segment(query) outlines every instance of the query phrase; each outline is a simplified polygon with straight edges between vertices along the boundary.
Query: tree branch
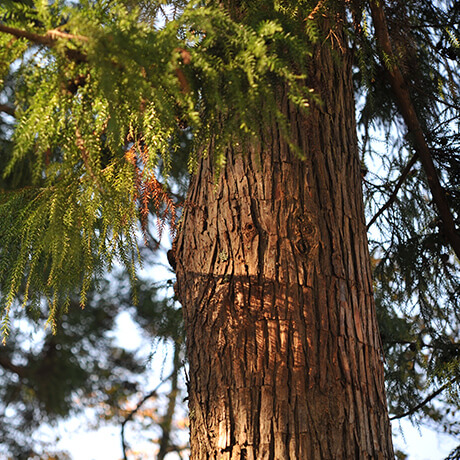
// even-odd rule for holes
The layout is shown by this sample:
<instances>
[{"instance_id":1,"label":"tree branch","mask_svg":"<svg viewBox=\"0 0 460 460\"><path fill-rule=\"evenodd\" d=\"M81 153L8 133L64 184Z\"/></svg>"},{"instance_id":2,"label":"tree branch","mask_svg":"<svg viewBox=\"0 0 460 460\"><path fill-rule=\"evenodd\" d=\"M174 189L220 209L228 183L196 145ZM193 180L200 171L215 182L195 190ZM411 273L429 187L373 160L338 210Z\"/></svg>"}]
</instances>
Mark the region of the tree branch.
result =
<instances>
[{"instance_id":1,"label":"tree branch","mask_svg":"<svg viewBox=\"0 0 460 460\"><path fill-rule=\"evenodd\" d=\"M121 439L123 455L123 460L128 460L127 453L127 446L125 440L125 434L124 432L126 424L129 422L140 409L143 404L149 399L157 395L158 388L162 385L174 375L174 370L167 378L162 380L157 386L157 387L147 394L142 399L136 406L125 418L121 424Z\"/></svg>"},{"instance_id":2,"label":"tree branch","mask_svg":"<svg viewBox=\"0 0 460 460\"><path fill-rule=\"evenodd\" d=\"M0 23L0 32L6 33L14 36L18 38L25 38L33 43L51 48L55 47L59 39L74 39L87 42L88 38L83 36L70 34L54 29L47 32L43 35L37 34L33 32L11 27ZM83 53L77 50L67 48L65 51L66 56L70 59L80 62L87 62L87 56Z\"/></svg>"},{"instance_id":3,"label":"tree branch","mask_svg":"<svg viewBox=\"0 0 460 460\"><path fill-rule=\"evenodd\" d=\"M14 117L15 115L15 111L14 107L11 106L6 104L0 104L0 112L2 112Z\"/></svg>"},{"instance_id":4,"label":"tree branch","mask_svg":"<svg viewBox=\"0 0 460 460\"><path fill-rule=\"evenodd\" d=\"M24 378L26 375L27 368L23 366L18 366L13 364L5 355L1 354L0 355L0 366L7 370L12 372L18 375L19 377Z\"/></svg>"},{"instance_id":5,"label":"tree branch","mask_svg":"<svg viewBox=\"0 0 460 460\"><path fill-rule=\"evenodd\" d=\"M432 195L440 216L445 234L456 255L460 260L460 235L455 226L454 220L443 188L440 183L436 169L421 125L416 113L409 91L402 74L396 63L387 26L385 14L383 8L383 0L371 0L370 5L375 31L377 41L382 51L388 58L386 61L390 61L390 67L384 63L394 95L409 132L412 134L415 148L426 174L428 182Z\"/></svg>"},{"instance_id":6,"label":"tree branch","mask_svg":"<svg viewBox=\"0 0 460 460\"><path fill-rule=\"evenodd\" d=\"M378 211L372 218L367 225L367 231L373 225L378 218L385 210L389 208L391 204L396 200L397 194L404 182L406 178L410 172L418 157L416 153L411 159L404 169L392 193L389 198L386 202Z\"/></svg>"},{"instance_id":7,"label":"tree branch","mask_svg":"<svg viewBox=\"0 0 460 460\"><path fill-rule=\"evenodd\" d=\"M164 460L165 456L170 452L171 436L171 429L173 417L176 409L176 402L179 391L178 384L178 374L182 365L180 357L180 343L175 342L174 345L173 372L171 376L171 389L168 397L169 401L167 410L161 423L162 435L160 442L160 448L158 453L157 460Z\"/></svg>"},{"instance_id":8,"label":"tree branch","mask_svg":"<svg viewBox=\"0 0 460 460\"><path fill-rule=\"evenodd\" d=\"M59 39L76 40L84 42L88 42L89 38L84 36L71 34L55 29L49 30L43 35L21 29L10 27L0 23L0 32L6 33L14 36L18 38L25 38L33 43L51 48L55 47ZM69 59L78 62L87 62L88 58L87 55L75 49L70 48L66 48L64 52ZM175 72L182 90L185 94L191 91L190 85L181 67L176 67ZM180 54L183 64L186 65L190 64L190 52L181 48L176 49ZM124 68L119 64L114 62L113 66Z\"/></svg>"},{"instance_id":9,"label":"tree branch","mask_svg":"<svg viewBox=\"0 0 460 460\"><path fill-rule=\"evenodd\" d=\"M419 410L436 397L441 393L447 388L455 382L455 379L449 382L448 382L442 386L437 390L424 399L424 400L412 408L405 412L401 414L390 417L390 421L403 418L405 417L413 414Z\"/></svg>"},{"instance_id":10,"label":"tree branch","mask_svg":"<svg viewBox=\"0 0 460 460\"><path fill-rule=\"evenodd\" d=\"M145 402L149 399L157 395L157 388L146 395L128 415L124 420L121 425L121 439L123 454L123 459L128 460L127 453L127 447L124 434L125 426L134 416Z\"/></svg>"},{"instance_id":11,"label":"tree branch","mask_svg":"<svg viewBox=\"0 0 460 460\"><path fill-rule=\"evenodd\" d=\"M54 46L56 40L51 37L46 35L42 35L16 28L10 27L6 25L0 23L0 31L14 36L18 38L25 38L34 43L50 47Z\"/></svg>"}]
</instances>

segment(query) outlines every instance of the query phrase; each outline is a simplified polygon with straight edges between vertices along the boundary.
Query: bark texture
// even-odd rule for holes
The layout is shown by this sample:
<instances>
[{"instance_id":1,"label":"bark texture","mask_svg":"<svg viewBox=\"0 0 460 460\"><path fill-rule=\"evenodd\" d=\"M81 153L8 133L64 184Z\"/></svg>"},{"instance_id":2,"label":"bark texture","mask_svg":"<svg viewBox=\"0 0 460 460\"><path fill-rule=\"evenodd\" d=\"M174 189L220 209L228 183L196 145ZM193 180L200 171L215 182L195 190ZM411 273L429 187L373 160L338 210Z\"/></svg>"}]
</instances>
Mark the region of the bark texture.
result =
<instances>
[{"instance_id":1,"label":"bark texture","mask_svg":"<svg viewBox=\"0 0 460 460\"><path fill-rule=\"evenodd\" d=\"M322 96L323 108L313 107L307 117L291 105L281 90L280 104L292 124L292 137L306 155L304 161L291 151L275 123L265 127L261 143L243 152L236 146L228 151L227 163L216 184L212 161L209 157L202 160L192 182L181 230L176 242L177 292L184 307L190 373L189 392L191 435L191 456L193 460L284 459L393 459L390 426L387 413L380 342L374 304L362 200L350 66L345 51L337 49L339 59L333 59L328 45L319 48L312 60L309 84Z\"/></svg>"}]
</instances>

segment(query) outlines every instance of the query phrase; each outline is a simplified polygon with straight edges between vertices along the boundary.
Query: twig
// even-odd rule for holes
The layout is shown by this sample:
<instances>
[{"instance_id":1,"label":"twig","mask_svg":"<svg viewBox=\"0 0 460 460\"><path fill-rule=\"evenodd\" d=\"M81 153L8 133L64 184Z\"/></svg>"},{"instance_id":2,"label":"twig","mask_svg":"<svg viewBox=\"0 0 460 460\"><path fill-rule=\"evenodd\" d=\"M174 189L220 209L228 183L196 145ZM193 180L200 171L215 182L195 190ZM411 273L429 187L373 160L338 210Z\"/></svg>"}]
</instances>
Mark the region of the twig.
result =
<instances>
[{"instance_id":1,"label":"twig","mask_svg":"<svg viewBox=\"0 0 460 460\"><path fill-rule=\"evenodd\" d=\"M318 12L322 7L325 2L325 0L320 0L314 8L310 13L307 18L309 20L313 20L316 15Z\"/></svg>"},{"instance_id":2,"label":"twig","mask_svg":"<svg viewBox=\"0 0 460 460\"><path fill-rule=\"evenodd\" d=\"M127 453L126 454L127 449L124 432L126 424L130 421L139 410L144 403L149 399L153 397L157 396L157 392L160 387L174 375L175 370L168 376L168 377L164 379L150 392L146 395L142 399L137 405L125 418L121 424L121 439L123 455L123 460L128 460Z\"/></svg>"},{"instance_id":3,"label":"twig","mask_svg":"<svg viewBox=\"0 0 460 460\"><path fill-rule=\"evenodd\" d=\"M392 193L389 198L386 202L378 211L372 218L367 225L367 231L373 225L378 218L385 210L389 208L391 204L396 200L397 194L411 170L413 166L417 160L418 156L416 153L411 159L404 169Z\"/></svg>"},{"instance_id":4,"label":"twig","mask_svg":"<svg viewBox=\"0 0 460 460\"><path fill-rule=\"evenodd\" d=\"M402 414L396 415L390 418L390 421L403 418L405 417L413 414L423 407L447 388L454 383L456 379L453 380L449 382L448 382L441 387L437 390L427 397L421 402L412 408Z\"/></svg>"}]
</instances>

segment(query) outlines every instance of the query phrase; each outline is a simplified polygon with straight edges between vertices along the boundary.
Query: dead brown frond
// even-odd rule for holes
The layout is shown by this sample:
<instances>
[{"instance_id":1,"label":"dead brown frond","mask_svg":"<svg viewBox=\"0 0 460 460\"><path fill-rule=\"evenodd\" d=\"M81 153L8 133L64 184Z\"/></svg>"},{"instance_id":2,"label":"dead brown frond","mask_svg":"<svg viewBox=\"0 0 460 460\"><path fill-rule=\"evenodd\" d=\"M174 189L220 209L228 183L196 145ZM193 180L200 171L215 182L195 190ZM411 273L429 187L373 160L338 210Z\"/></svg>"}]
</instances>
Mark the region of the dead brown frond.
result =
<instances>
[{"instance_id":1,"label":"dead brown frond","mask_svg":"<svg viewBox=\"0 0 460 460\"><path fill-rule=\"evenodd\" d=\"M146 149L141 142L137 142L126 152L125 157L128 162L133 165L135 173L135 189L134 200L138 201L140 216L140 221L145 243L148 244L147 232L149 215L152 213L156 218L158 235L160 240L166 224L169 224L172 236L174 237L176 226L176 214L177 206L164 184L159 181L151 169L146 167L148 156Z\"/></svg>"}]
</instances>

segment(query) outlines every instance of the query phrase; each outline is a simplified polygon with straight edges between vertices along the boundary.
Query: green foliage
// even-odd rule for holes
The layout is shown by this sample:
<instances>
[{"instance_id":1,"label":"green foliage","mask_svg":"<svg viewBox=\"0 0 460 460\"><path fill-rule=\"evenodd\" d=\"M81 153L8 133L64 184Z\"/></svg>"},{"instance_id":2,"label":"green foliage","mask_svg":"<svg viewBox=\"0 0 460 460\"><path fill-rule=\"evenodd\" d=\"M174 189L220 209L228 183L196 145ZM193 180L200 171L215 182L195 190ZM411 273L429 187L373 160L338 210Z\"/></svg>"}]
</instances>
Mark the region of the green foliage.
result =
<instances>
[{"instance_id":1,"label":"green foliage","mask_svg":"<svg viewBox=\"0 0 460 460\"><path fill-rule=\"evenodd\" d=\"M54 325L59 311L65 311L72 291L78 288L83 306L89 285L116 261L123 263L134 281L137 258L137 235L142 182L158 175L168 178L172 156L177 154L184 129L194 138L190 164L212 144L217 164L222 164L226 146L258 135L264 120L274 116L284 119L277 109L274 89L282 80L290 89L288 95L294 103L307 106L314 95L303 85L302 69L292 70L294 55L300 63L310 52L297 34L286 33L278 20L259 20L254 24L237 23L224 9L217 6L191 3L177 17L159 28L141 20L140 10L122 2L82 1L77 4L37 2L32 6L7 4L0 11L11 27L36 33L28 42L22 38L11 39L11 34L1 34L2 40L11 40L19 45L6 46L1 60L5 71L12 69L16 120L8 164L4 169L4 180L12 184L25 164L30 168L30 176L20 189L3 190L0 200L0 236L2 243L0 280L3 297L3 335L7 334L9 311L20 289L25 291L23 303L39 304L42 295L50 303L50 320ZM259 107L263 104L266 109L261 118Z\"/></svg>"},{"instance_id":2,"label":"green foliage","mask_svg":"<svg viewBox=\"0 0 460 460\"><path fill-rule=\"evenodd\" d=\"M9 331L9 313L16 302L38 313L42 311L44 298L49 302L48 319L59 334L58 319L76 300L87 305L91 287L113 265L122 262L139 294L138 321L144 325L149 312L162 316L152 329L155 334L173 338L181 325L174 303L144 295L145 284L135 279L139 259L138 240L148 209L164 217L165 203L146 203L155 189L173 192L187 181L186 163L192 172L200 155L213 154L215 163L222 166L228 145L244 153L248 143L259 136L265 124L276 118L288 136L288 122L276 105L283 87L293 104L302 107L321 103L305 84L308 59L316 45L334 42L333 11L345 2L319 1L240 1L237 11L230 2L196 1L190 2L85 0L80 2L7 1L0 6L1 24L36 36L0 32L0 72L1 96L13 118L5 117L0 124L0 242L0 281L3 335ZM417 164L410 170L392 205L380 216L370 234L378 312L386 355L388 388L391 410L396 416L410 411L445 384L450 384L445 405L426 404L410 417L424 416L456 434L454 412L458 407L460 339L459 268L430 197L424 170ZM397 65L403 74L458 227L460 223L459 46L460 7L453 1L389 0L384 3L394 56L381 54L376 42L367 2L349 2L351 23L345 25L355 56L355 84L363 162L372 172L365 176L364 187L368 215L373 215L392 194L415 149L395 103L385 70ZM321 35L320 20L332 23L328 36ZM146 224L144 238L149 238Z\"/></svg>"}]
</instances>

